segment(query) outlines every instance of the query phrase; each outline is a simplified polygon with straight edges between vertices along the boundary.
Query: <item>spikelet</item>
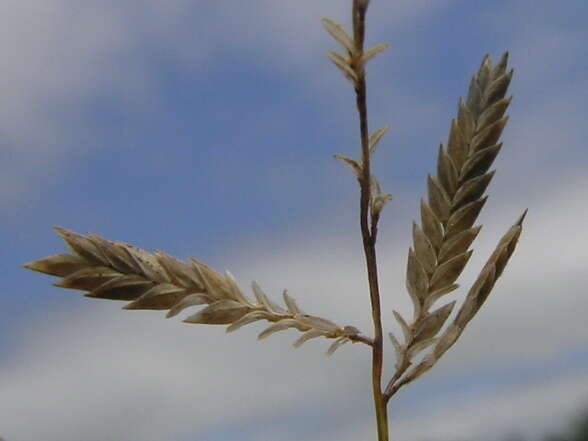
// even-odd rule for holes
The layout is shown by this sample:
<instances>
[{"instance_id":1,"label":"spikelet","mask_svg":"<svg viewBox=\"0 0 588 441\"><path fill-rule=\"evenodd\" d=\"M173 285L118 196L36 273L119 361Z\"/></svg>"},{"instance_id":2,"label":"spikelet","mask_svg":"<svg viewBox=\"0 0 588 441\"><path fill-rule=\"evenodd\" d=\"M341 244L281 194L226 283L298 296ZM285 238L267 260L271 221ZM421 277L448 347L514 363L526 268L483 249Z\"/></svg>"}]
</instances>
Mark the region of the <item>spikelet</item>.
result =
<instances>
[{"instance_id":1,"label":"spikelet","mask_svg":"<svg viewBox=\"0 0 588 441\"><path fill-rule=\"evenodd\" d=\"M360 78L364 76L364 69L366 64L380 54L389 48L389 44L380 44L365 52L356 43L351 35L339 24L332 20L327 18L323 18L322 22L325 29L342 47L345 51L345 55L334 51L328 51L327 54L329 58L333 63L354 86L357 86Z\"/></svg>"},{"instance_id":2,"label":"spikelet","mask_svg":"<svg viewBox=\"0 0 588 441\"><path fill-rule=\"evenodd\" d=\"M357 329L351 326L341 327L326 319L309 315L300 310L295 301L284 291L285 309L272 302L255 281L251 285L256 301L249 300L240 289L230 273L222 275L195 259L190 259L189 265L161 252L148 253L126 243L109 241L95 235L84 236L56 226L55 231L62 237L71 250L71 254L58 254L27 264L25 268L62 278L55 286L86 291L88 297L101 299L120 300L130 302L123 309L167 310L167 317L173 317L189 307L205 306L185 319L184 323L228 325L227 332L232 332L247 324L262 320L272 322L271 326L259 334L259 340L281 330L293 328L305 333L295 343L296 348L311 338L319 336L335 340L336 346L331 346L332 351L348 341L370 343Z\"/></svg>"},{"instance_id":3,"label":"spikelet","mask_svg":"<svg viewBox=\"0 0 588 441\"><path fill-rule=\"evenodd\" d=\"M502 145L498 140L508 119L504 115L512 97L505 97L513 71L506 71L508 54L505 53L495 67L489 56L485 57L478 72L471 81L467 98L459 102L457 119L452 121L447 145L439 148L436 176L427 176L428 201L421 201L421 224L412 223L413 244L408 255L406 286L414 306L414 317L410 324L395 311L395 317L400 322L405 338L402 344L394 337L393 343L397 354L397 371L389 385L388 392L397 390L398 384L406 384L415 379L435 364L441 355L452 345L484 301L513 251L521 231L522 218L501 241L495 253L484 269L461 308L455 321L439 338L437 335L449 317L455 302L449 303L429 313L432 305L442 297L458 288L457 281L472 253L470 247L482 226L473 226L486 200L484 193L495 173L490 168ZM435 343L432 353L406 375L396 386L392 386L411 365L411 358L426 347Z\"/></svg>"},{"instance_id":4,"label":"spikelet","mask_svg":"<svg viewBox=\"0 0 588 441\"><path fill-rule=\"evenodd\" d=\"M391 396L401 387L415 380L435 365L441 357L457 340L464 330L469 321L473 318L487 298L514 251L522 230L522 224L526 214L526 210L519 219L500 240L497 246L467 294L466 298L454 320L439 337L435 339L435 345L432 352L427 355L421 362L414 366L396 383L391 382L386 391L387 396ZM403 350L399 351L404 356ZM401 376L397 375L396 380Z\"/></svg>"}]
</instances>

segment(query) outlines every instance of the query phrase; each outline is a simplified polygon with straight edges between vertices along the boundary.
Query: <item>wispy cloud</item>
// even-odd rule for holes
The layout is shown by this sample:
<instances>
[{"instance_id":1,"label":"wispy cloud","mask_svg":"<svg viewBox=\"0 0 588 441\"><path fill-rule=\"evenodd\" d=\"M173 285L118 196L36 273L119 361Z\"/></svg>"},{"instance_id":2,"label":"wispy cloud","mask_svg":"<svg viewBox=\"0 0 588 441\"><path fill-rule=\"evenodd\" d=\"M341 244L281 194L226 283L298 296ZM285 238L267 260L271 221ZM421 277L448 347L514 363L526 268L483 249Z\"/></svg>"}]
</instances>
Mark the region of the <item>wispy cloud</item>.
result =
<instances>
[{"instance_id":1,"label":"wispy cloud","mask_svg":"<svg viewBox=\"0 0 588 441\"><path fill-rule=\"evenodd\" d=\"M316 75L331 68L326 61L315 62L324 54L328 38L319 25L319 18L328 15L344 21L348 11L342 2L332 0L320 2L306 0L278 4L272 1L261 2L254 8L238 0L209 4L188 0L158 1L121 3L112 1L77 3L70 0L58 0L33 7L24 2L7 2L0 19L1 31L0 48L9 62L4 63L0 84L3 103L0 113L0 129L3 139L5 155L1 172L10 190L5 190L1 205L8 207L26 195L34 192L39 183L58 176L72 159L95 147L86 141L95 137L96 123L92 116L92 108L104 100L123 118L157 111L161 93L163 70L172 68L188 72L196 79L220 63L227 66L253 59L258 67L293 80L297 78L320 90L340 83L324 82L325 75ZM426 12L426 4L400 5L397 11L409 16L417 11Z\"/></svg>"},{"instance_id":2,"label":"wispy cloud","mask_svg":"<svg viewBox=\"0 0 588 441\"><path fill-rule=\"evenodd\" d=\"M323 360L324 342L313 342L298 351L288 348L294 333L284 333L256 345L257 324L228 337L221 328L193 327L161 319L161 314L119 312L116 304L71 300L71 305L40 311L12 333L17 344L0 369L0 434L8 440L101 441L127 439L232 439L225 427L247 430L252 440L282 439L349 440L373 438L367 350L361 347L345 347L331 360ZM392 417L398 436L407 440L469 438L499 427L525 432L528 420L538 421L537 430L550 426L581 403L587 382L582 361L549 380L499 385L496 392L481 391L459 398L462 377L473 372L502 373L507 379L511 369L545 367L569 353L585 351L586 274L584 245L588 239L579 225L586 224L584 152L584 65L579 62L585 28L566 28L549 20L556 13L522 0L470 21L485 26L510 45L517 74L513 87L515 98L505 149L483 218L484 228L463 284L466 289L501 235L527 205L530 209L521 243L502 281L457 345L421 383L400 397L398 407L414 408L427 425L400 411ZM303 120L337 132L334 120L344 128L326 141L334 145L330 152L350 148L355 131L345 126L354 116L344 83L322 55L334 45L318 24L325 15L347 23L348 7L340 0L282 2L263 0L254 8L241 0L214 3L188 0L134 2L57 0L33 6L25 2L7 1L0 19L0 47L8 59L0 76L0 131L5 142L0 163L0 207L7 207L58 178L95 146L78 142L103 133L91 110L98 100L125 115L159 114L169 69L213 81L208 75L220 66L233 73L252 67L305 89L328 113L319 123L304 115ZM341 175L319 169L312 147L302 146L313 167L286 154L265 170L250 170L259 160L241 152L208 169L213 185L228 181L245 195L253 181L265 185L272 213L281 209L287 214L309 202L304 195L332 192L327 206L316 210L305 225L293 222L278 233L239 235L237 243L215 256L244 282L255 278L274 296L286 288L310 312L371 331L363 265L355 230L342 232L338 209L351 217L330 179L340 183ZM391 218L397 225L380 236L380 255L386 327L395 329L390 312L394 308L411 315L403 281L410 218L416 216L416 201L425 186L413 187L413 175L423 176L431 168L419 160L444 138L455 100L446 103L445 94L417 88L422 82L410 80L426 74L434 81L438 71L411 51L421 42L408 39L394 57L377 60L384 74L373 73L373 90L391 90L393 100L373 99L376 123L391 123L394 149L378 151L385 186L405 186L383 219L387 229ZM458 13L457 2L402 1L374 2L373 33L374 42L443 13ZM253 123L234 136L267 143L267 152L298 132L300 126L288 123L289 112L272 107L260 110ZM305 424L309 414L323 416L328 423L306 434L288 428L289 414L293 425ZM248 201L241 201L233 217L264 218ZM206 232L197 232L193 241L178 238L184 250L199 250ZM227 223L221 197L212 204L214 222ZM160 151L149 160L160 165L159 180L171 160ZM427 407L408 399L411 391L423 402L436 403ZM433 57L438 45L416 53ZM448 381L458 390L438 392ZM530 8L535 11L532 20L522 14ZM25 412L36 425L22 421ZM221 79L214 89L224 93ZM266 431L254 430L262 420ZM441 136L430 132L441 126Z\"/></svg>"},{"instance_id":3,"label":"wispy cloud","mask_svg":"<svg viewBox=\"0 0 588 441\"><path fill-rule=\"evenodd\" d=\"M369 353L362 347L343 348L331 361L323 359L324 342L315 342L299 350L288 349L293 333L278 335L258 344L252 340L261 327L257 324L226 337L222 328L183 325L162 319L160 314L121 312L114 303L75 301L76 307L37 313L19 332L20 348L2 368L0 414L6 416L5 435L17 439L78 440L179 438L185 433L215 433L220 425L239 424L271 413L271 420L305 409L321 413L326 418L342 418L335 409L350 396L359 397L360 406L342 407L360 414L370 408L367 379ZM526 420L542 421L533 427L545 429L581 402L586 382L581 366L564 371L547 383L539 381L507 387L494 377L500 390L495 393L481 391L460 399L460 378L472 378L473 373L499 372L509 385L508 366L543 366L571 351L586 350L583 313L588 307L581 288L584 270L579 261L584 251L570 243L553 259L553 249L559 249L575 219L587 216L582 192L585 182L562 186L531 210L527 227L512 264L476 320L469 326L460 342L414 392L426 402L444 403L429 407L405 401L401 393L398 410L409 404L428 424L417 423L410 414L400 413L394 423L404 439L477 437L499 424L510 430L526 430ZM256 278L274 295L286 286L302 307L312 313L326 315L340 323L357 325L369 332L369 314L360 255L349 244L321 233L284 249L258 249L253 257L247 250L233 250L226 263L243 280ZM393 263L405 262L403 253L387 253L383 242L381 259L385 293L399 293L393 297L384 295L385 323L391 327L390 311L394 307L409 314L407 295L401 290L403 268L390 269ZM502 231L496 225L511 223L496 215L486 218L490 227L476 248L479 266ZM354 428L368 437L371 425L367 420ZM25 411L38 424L30 425L17 417ZM560 221L558 211L567 209L570 227ZM345 425L335 439L352 439ZM457 390L442 392L441 385L449 381ZM476 271L470 271L463 279L466 286ZM585 238L576 236L576 243L585 243Z\"/></svg>"}]
</instances>

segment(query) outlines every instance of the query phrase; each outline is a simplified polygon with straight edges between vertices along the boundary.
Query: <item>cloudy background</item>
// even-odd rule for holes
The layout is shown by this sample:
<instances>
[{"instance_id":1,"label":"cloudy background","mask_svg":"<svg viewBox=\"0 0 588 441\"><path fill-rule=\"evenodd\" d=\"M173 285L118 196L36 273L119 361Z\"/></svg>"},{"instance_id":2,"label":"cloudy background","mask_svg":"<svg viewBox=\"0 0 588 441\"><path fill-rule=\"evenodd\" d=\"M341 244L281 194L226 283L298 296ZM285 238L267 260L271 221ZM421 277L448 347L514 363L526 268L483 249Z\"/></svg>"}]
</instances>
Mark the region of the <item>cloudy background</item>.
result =
<instances>
[{"instance_id":1,"label":"cloudy background","mask_svg":"<svg viewBox=\"0 0 588 441\"><path fill-rule=\"evenodd\" d=\"M323 357L327 342L316 340L295 351L290 345L296 334L290 330L259 343L254 338L262 327L257 323L226 337L223 327L198 327L163 319L160 312L127 312L114 302L96 302L51 286L51 278L21 270L21 264L65 249L50 227L54 224L186 258L192 254L220 270L230 268L245 289L253 278L275 297L286 287L306 311L371 332L369 306L357 225L357 188L351 175L331 154L357 155L357 133L352 90L323 54L335 46L318 23L324 15L348 24L348 2L339 0L165 0L64 0L40 1L4 0L0 6L0 135L0 270L4 281L0 317L0 436L9 441L351 441L375 439L369 377L369 351L363 346L346 346L330 359ZM397 395L390 405L392 438L405 441L500 440L517 433L530 438L561 429L575 412L588 405L587 186L586 73L586 3L582 0L450 1L374 0L369 17L369 44L389 42L393 49L371 64L369 74L371 125L393 127L380 146L375 167L385 189L395 195L382 220L379 247L384 319L387 330L395 330L391 309L411 313L403 278L410 228L440 141L444 141L458 100L485 52L496 58L507 48L516 72L511 88L515 98L495 179L481 220L485 225L461 284L467 288L499 238L526 207L530 209L520 247L487 304L459 342L429 374ZM391 345L387 344L387 377L391 376Z\"/></svg>"}]
</instances>

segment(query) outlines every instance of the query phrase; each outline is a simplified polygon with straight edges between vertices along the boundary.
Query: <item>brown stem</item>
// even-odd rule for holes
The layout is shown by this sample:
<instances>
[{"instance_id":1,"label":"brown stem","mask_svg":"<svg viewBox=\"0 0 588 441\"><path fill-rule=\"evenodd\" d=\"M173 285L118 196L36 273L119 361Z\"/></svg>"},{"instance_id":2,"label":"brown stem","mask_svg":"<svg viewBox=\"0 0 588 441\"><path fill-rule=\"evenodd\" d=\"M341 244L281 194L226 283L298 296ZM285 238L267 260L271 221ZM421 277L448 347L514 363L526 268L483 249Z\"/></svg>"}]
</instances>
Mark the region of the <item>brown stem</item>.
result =
<instances>
[{"instance_id":1,"label":"brown stem","mask_svg":"<svg viewBox=\"0 0 588 441\"><path fill-rule=\"evenodd\" d=\"M369 346L373 346L374 342L373 339L369 338L369 337L360 334L356 335L353 335L349 337L350 340L355 343L363 343Z\"/></svg>"},{"instance_id":2,"label":"brown stem","mask_svg":"<svg viewBox=\"0 0 588 441\"><path fill-rule=\"evenodd\" d=\"M355 85L356 100L359 117L362 153L362 173L359 180L361 189L360 208L360 224L367 269L374 328L374 336L372 348L372 387L376 414L378 437L378 441L389 441L386 400L383 394L381 385L383 358L383 346L381 314L376 255L377 217L372 217L372 223L370 228L371 175L370 168L369 139L367 107L367 92L364 67L361 60L363 53L365 34L365 16L368 4L368 0L354 0L352 13L353 19L353 29L355 45L355 53L352 60L352 66L358 79Z\"/></svg>"}]
</instances>

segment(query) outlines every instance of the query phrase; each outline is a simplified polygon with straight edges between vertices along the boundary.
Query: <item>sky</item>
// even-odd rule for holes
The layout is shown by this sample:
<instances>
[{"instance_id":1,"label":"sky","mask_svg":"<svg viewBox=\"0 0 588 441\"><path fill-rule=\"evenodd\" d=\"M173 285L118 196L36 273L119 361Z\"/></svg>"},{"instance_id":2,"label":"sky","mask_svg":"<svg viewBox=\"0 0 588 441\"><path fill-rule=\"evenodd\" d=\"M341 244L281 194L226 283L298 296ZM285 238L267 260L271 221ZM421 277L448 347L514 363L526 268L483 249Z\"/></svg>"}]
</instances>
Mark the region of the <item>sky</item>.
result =
<instances>
[{"instance_id":1,"label":"sky","mask_svg":"<svg viewBox=\"0 0 588 441\"><path fill-rule=\"evenodd\" d=\"M4 282L0 297L0 436L7 441L351 441L376 439L370 385L370 354L365 346L347 345L326 359L327 341L316 340L294 350L295 331L286 331L257 343L262 324L253 324L227 336L223 327L186 325L159 312L120 311L121 303L92 301L75 292L51 287L55 279L21 269L23 264L66 249L50 227L55 225L166 252L183 259L193 256L220 270L230 269L245 291L254 279L276 300L285 287L306 311L371 333L370 311L357 222L358 189L349 171L331 157L336 153L358 157L358 132L352 89L324 55L336 46L319 24L326 15L348 26L349 0L277 0L207 2L203 0L105 0L33 2L5 0L0 7L0 49L4 55L0 77L0 270ZM457 102L486 52L495 59L507 49L516 74L510 86L514 98L490 197L479 220L484 224L459 290L447 299L461 300L499 238L526 208L530 208L518 249L486 304L459 340L432 371L400 392L390 403L392 438L405 441L498 441L515 434L531 438L563 429L569 417L588 405L587 252L588 237L586 96L588 71L585 1L373 0L368 17L368 44L390 43L392 49L371 62L367 75L371 127L392 126L379 147L374 168L385 190L395 194L380 223L379 256L385 330L398 331L391 312L412 313L403 280L411 226L440 142L445 142ZM386 379L392 374L393 347L386 342Z\"/></svg>"}]
</instances>

